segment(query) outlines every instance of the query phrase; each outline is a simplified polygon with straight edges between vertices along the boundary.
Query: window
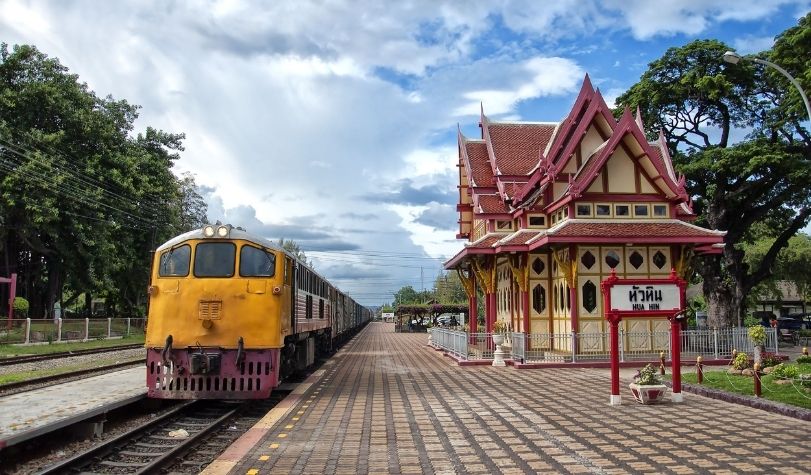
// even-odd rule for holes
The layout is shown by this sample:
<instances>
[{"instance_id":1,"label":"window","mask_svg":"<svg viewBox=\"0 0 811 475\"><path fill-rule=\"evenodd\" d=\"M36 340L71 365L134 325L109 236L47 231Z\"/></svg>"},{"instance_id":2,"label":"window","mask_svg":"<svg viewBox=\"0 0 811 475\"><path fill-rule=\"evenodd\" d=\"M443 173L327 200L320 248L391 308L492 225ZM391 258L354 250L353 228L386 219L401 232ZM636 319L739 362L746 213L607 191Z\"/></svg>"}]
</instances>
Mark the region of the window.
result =
<instances>
[{"instance_id":1,"label":"window","mask_svg":"<svg viewBox=\"0 0 811 475\"><path fill-rule=\"evenodd\" d=\"M629 216L630 214L630 210L629 205L621 205L617 204L614 209L615 213L615 216L619 217L622 216Z\"/></svg>"},{"instance_id":2,"label":"window","mask_svg":"<svg viewBox=\"0 0 811 475\"><path fill-rule=\"evenodd\" d=\"M195 277L230 277L234 275L236 247L233 243L223 242L198 243L195 250L194 271Z\"/></svg>"},{"instance_id":3,"label":"window","mask_svg":"<svg viewBox=\"0 0 811 475\"><path fill-rule=\"evenodd\" d=\"M639 217L647 217L649 214L649 206L646 204L635 204L634 207L634 216Z\"/></svg>"},{"instance_id":4,"label":"window","mask_svg":"<svg viewBox=\"0 0 811 475\"><path fill-rule=\"evenodd\" d=\"M590 204L577 204L576 207L576 216L581 217L590 217L592 214L592 205Z\"/></svg>"},{"instance_id":5,"label":"window","mask_svg":"<svg viewBox=\"0 0 811 475\"><path fill-rule=\"evenodd\" d=\"M163 252L160 257L159 272L159 277L178 277L187 276L189 272L191 248L186 244Z\"/></svg>"},{"instance_id":6,"label":"window","mask_svg":"<svg viewBox=\"0 0 811 475\"><path fill-rule=\"evenodd\" d=\"M496 221L496 228L499 230L511 230L512 228L512 222L510 221Z\"/></svg>"},{"instance_id":7,"label":"window","mask_svg":"<svg viewBox=\"0 0 811 475\"><path fill-rule=\"evenodd\" d=\"M610 217L611 215L611 206L608 204L597 204L595 207L595 213L597 217Z\"/></svg>"},{"instance_id":8,"label":"window","mask_svg":"<svg viewBox=\"0 0 811 475\"><path fill-rule=\"evenodd\" d=\"M543 216L530 216L529 219L529 226L532 227L541 227L545 226L545 217Z\"/></svg>"},{"instance_id":9,"label":"window","mask_svg":"<svg viewBox=\"0 0 811 475\"><path fill-rule=\"evenodd\" d=\"M247 245L242 247L240 254L240 275L246 277L273 277L275 273L275 255L262 249Z\"/></svg>"},{"instance_id":10,"label":"window","mask_svg":"<svg viewBox=\"0 0 811 475\"><path fill-rule=\"evenodd\" d=\"M657 217L668 217L668 212L667 205L653 205L653 215Z\"/></svg>"},{"instance_id":11,"label":"window","mask_svg":"<svg viewBox=\"0 0 811 475\"><path fill-rule=\"evenodd\" d=\"M323 299L319 299L319 318L322 319L324 318L324 301Z\"/></svg>"}]
</instances>

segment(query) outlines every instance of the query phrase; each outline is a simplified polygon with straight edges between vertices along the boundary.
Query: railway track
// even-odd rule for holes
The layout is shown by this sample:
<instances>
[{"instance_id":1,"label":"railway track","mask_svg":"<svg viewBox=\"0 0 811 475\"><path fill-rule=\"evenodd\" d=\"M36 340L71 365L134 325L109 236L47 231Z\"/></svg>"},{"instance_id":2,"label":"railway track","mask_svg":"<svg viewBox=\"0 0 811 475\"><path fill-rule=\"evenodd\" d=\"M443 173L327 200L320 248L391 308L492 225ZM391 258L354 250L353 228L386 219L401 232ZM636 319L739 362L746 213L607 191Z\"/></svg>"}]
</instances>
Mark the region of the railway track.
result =
<instances>
[{"instance_id":1,"label":"railway track","mask_svg":"<svg viewBox=\"0 0 811 475\"><path fill-rule=\"evenodd\" d=\"M23 355L4 358L0 358L0 366L7 366L17 364L34 362L60 358L116 351L139 348L143 348L144 344L131 344L112 347L98 348L83 350L75 350L71 351L45 354L35 355Z\"/></svg>"},{"instance_id":2,"label":"railway track","mask_svg":"<svg viewBox=\"0 0 811 475\"><path fill-rule=\"evenodd\" d=\"M199 400L184 403L156 419L71 458L43 470L39 474L85 473L114 473L149 474L169 470L173 473L198 473L282 399L288 392L274 392L269 400L253 401L233 401Z\"/></svg>"}]
</instances>

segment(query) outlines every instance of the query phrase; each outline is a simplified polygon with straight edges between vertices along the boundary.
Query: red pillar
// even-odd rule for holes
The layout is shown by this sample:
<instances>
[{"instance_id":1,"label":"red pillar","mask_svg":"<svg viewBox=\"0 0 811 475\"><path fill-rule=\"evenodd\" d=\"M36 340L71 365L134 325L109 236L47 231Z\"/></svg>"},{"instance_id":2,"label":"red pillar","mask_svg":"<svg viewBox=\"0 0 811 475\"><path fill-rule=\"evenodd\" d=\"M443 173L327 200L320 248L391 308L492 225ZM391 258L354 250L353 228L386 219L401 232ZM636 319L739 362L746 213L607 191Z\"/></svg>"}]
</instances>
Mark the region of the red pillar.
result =
<instances>
[{"instance_id":1,"label":"red pillar","mask_svg":"<svg viewBox=\"0 0 811 475\"><path fill-rule=\"evenodd\" d=\"M672 382L672 389L671 402L682 402L683 396L681 393L681 379L680 368L681 364L680 353L680 342L681 324L675 316L671 318L671 332Z\"/></svg>"},{"instance_id":2,"label":"red pillar","mask_svg":"<svg viewBox=\"0 0 811 475\"><path fill-rule=\"evenodd\" d=\"M477 311L477 287L475 278L473 278L472 283L472 295L469 299L469 333L477 333L477 322L478 318Z\"/></svg>"},{"instance_id":3,"label":"red pillar","mask_svg":"<svg viewBox=\"0 0 811 475\"><path fill-rule=\"evenodd\" d=\"M497 306L496 299L496 292L491 292L486 294L486 315L485 320L486 328L486 332L490 333L493 331L493 327L496 320L496 310Z\"/></svg>"},{"instance_id":4,"label":"red pillar","mask_svg":"<svg viewBox=\"0 0 811 475\"><path fill-rule=\"evenodd\" d=\"M610 328L610 361L611 383L611 388L610 405L617 405L621 404L620 388L619 383L619 348L618 325L621 317L612 314L609 318Z\"/></svg>"}]
</instances>

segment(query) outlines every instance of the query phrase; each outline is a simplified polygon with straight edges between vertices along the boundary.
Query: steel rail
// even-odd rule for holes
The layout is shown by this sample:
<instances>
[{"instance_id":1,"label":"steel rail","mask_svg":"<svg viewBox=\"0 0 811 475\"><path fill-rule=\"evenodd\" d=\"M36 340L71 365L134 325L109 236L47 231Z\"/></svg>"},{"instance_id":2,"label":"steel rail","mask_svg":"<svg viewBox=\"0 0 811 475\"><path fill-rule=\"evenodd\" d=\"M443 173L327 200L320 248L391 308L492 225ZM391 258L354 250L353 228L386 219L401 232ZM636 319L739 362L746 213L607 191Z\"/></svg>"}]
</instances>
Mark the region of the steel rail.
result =
<instances>
[{"instance_id":1,"label":"steel rail","mask_svg":"<svg viewBox=\"0 0 811 475\"><path fill-rule=\"evenodd\" d=\"M147 433L175 417L182 411L193 405L201 403L201 400L193 400L184 402L160 416L132 430L115 437L97 446L91 448L70 458L48 467L37 473L39 475L43 475L69 473L73 472L75 467L91 463L97 458L106 456L124 446L134 438Z\"/></svg>"}]
</instances>

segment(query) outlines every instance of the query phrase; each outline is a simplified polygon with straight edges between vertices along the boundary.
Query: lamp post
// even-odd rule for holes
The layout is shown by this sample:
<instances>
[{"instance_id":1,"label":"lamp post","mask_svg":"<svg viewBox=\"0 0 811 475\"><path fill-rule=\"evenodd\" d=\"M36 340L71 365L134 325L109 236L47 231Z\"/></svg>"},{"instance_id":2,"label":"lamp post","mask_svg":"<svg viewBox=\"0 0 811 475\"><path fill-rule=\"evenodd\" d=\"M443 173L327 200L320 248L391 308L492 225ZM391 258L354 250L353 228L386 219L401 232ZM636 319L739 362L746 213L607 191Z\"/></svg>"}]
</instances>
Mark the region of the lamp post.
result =
<instances>
[{"instance_id":1,"label":"lamp post","mask_svg":"<svg viewBox=\"0 0 811 475\"><path fill-rule=\"evenodd\" d=\"M772 62L758 58L750 57L743 57L732 51L728 51L723 54L723 60L731 64L736 64L742 60L746 60L772 67L777 70L787 78L798 90L804 103L809 120L811 122L811 105L809 105L809 101L801 86L797 80L783 68Z\"/></svg>"}]
</instances>

